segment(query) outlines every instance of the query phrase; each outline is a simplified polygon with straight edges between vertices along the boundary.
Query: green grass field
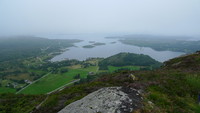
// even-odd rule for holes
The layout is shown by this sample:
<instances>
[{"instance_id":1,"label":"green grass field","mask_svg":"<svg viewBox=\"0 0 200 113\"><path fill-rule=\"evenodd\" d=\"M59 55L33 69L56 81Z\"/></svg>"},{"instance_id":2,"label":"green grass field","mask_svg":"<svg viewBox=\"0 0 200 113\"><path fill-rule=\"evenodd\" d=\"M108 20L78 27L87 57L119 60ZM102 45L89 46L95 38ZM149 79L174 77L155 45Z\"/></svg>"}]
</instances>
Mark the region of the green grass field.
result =
<instances>
[{"instance_id":1,"label":"green grass field","mask_svg":"<svg viewBox=\"0 0 200 113\"><path fill-rule=\"evenodd\" d=\"M113 72L119 70L120 69L124 69L135 70L139 70L141 68L138 66L124 66L118 67L112 66L108 66L108 70L109 72Z\"/></svg>"},{"instance_id":2,"label":"green grass field","mask_svg":"<svg viewBox=\"0 0 200 113\"><path fill-rule=\"evenodd\" d=\"M97 72L98 70L98 66L92 66L85 68L83 68L79 69L82 70L90 72Z\"/></svg>"},{"instance_id":3,"label":"green grass field","mask_svg":"<svg viewBox=\"0 0 200 113\"><path fill-rule=\"evenodd\" d=\"M87 77L88 73L89 72L94 71L92 72L96 72L97 68L96 66L92 66L87 68L74 69L70 69L67 73L59 74L51 74L34 83L25 89L20 92L20 93L27 94L44 94L54 90L76 79L72 78L79 73L82 79L83 78Z\"/></svg>"},{"instance_id":4,"label":"green grass field","mask_svg":"<svg viewBox=\"0 0 200 113\"><path fill-rule=\"evenodd\" d=\"M16 91L16 90L12 88L0 87L0 93L15 93Z\"/></svg>"},{"instance_id":5,"label":"green grass field","mask_svg":"<svg viewBox=\"0 0 200 113\"><path fill-rule=\"evenodd\" d=\"M75 75L80 74L81 76L81 78L83 78L87 77L88 73L89 72L93 72L98 73L98 66L91 66L87 68L69 69L69 71L68 72L61 74L50 74L47 76L34 83L23 90L19 93L26 94L44 94L52 91L74 80L75 80L74 77ZM138 70L141 68L138 66L121 66L123 67L108 66L109 72L113 72L119 69L127 69L134 70Z\"/></svg>"}]
</instances>

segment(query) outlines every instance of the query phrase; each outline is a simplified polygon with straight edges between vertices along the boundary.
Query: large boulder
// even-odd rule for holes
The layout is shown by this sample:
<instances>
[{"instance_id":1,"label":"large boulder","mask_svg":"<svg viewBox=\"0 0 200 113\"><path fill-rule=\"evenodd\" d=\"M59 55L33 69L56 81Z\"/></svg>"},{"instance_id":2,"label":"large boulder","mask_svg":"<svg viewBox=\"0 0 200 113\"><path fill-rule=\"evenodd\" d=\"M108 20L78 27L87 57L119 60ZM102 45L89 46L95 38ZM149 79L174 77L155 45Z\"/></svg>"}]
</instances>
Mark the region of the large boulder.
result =
<instances>
[{"instance_id":1,"label":"large boulder","mask_svg":"<svg viewBox=\"0 0 200 113\"><path fill-rule=\"evenodd\" d=\"M142 97L141 96L137 90L131 88L113 87L107 87L98 90L88 95L80 100L79 100L68 105L63 109L60 111L58 112L61 113L127 113L132 112L142 106L141 101Z\"/></svg>"}]
</instances>

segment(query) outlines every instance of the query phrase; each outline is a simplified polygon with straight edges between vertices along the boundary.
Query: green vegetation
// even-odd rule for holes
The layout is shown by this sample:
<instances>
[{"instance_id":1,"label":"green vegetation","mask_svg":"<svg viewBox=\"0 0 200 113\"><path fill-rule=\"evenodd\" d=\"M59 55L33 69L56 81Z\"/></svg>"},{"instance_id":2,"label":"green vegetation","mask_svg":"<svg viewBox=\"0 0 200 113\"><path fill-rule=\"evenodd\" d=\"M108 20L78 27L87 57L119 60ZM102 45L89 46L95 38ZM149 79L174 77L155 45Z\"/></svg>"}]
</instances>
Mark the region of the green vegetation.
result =
<instances>
[{"instance_id":1,"label":"green vegetation","mask_svg":"<svg viewBox=\"0 0 200 113\"><path fill-rule=\"evenodd\" d=\"M97 46L105 45L105 43L95 42L97 43L93 42L88 42L90 43L94 43L91 45L86 45L82 47L85 48L95 48L93 47Z\"/></svg>"},{"instance_id":2,"label":"green vegetation","mask_svg":"<svg viewBox=\"0 0 200 113\"><path fill-rule=\"evenodd\" d=\"M145 94L146 102L150 101L154 103L154 104L153 108L149 107L150 106L146 103L144 104L146 105L145 110L146 112L196 112L196 113L200 112L200 107L197 102L199 90L200 88L200 72L198 68L200 64L200 62L195 62L195 60L200 58L200 55L197 53L190 55L173 59L169 61L165 62L165 66L161 69L154 72L146 72L138 73L139 76L141 81L154 81L154 83L148 87L146 95ZM190 64L189 66L187 65ZM156 111L155 110L156 107Z\"/></svg>"},{"instance_id":3,"label":"green vegetation","mask_svg":"<svg viewBox=\"0 0 200 113\"><path fill-rule=\"evenodd\" d=\"M13 88L1 87L0 88L0 93L15 93L16 91L17 90Z\"/></svg>"},{"instance_id":4,"label":"green vegetation","mask_svg":"<svg viewBox=\"0 0 200 113\"><path fill-rule=\"evenodd\" d=\"M192 81L191 80L189 84L188 82L188 78L187 78L189 73L186 73L174 70L162 70L151 73L153 72L145 73L140 73L140 81L154 81L154 83L149 83L149 85L147 89L147 92L144 98L146 99L145 102L145 111L148 112L194 112L200 108L197 103L197 97L199 89L195 88L197 87L195 86L199 84L192 85L190 84ZM148 101L150 101L154 104L153 107L149 107ZM192 78L196 75L190 75L190 78Z\"/></svg>"},{"instance_id":5,"label":"green vegetation","mask_svg":"<svg viewBox=\"0 0 200 113\"><path fill-rule=\"evenodd\" d=\"M200 88L200 76L196 75L189 75L191 76L187 76L186 79L187 83L197 90L199 90Z\"/></svg>"},{"instance_id":6,"label":"green vegetation","mask_svg":"<svg viewBox=\"0 0 200 113\"><path fill-rule=\"evenodd\" d=\"M124 66L118 67L112 66L108 66L109 73L110 72L115 72L121 70L128 70L132 71L136 70L140 70L140 67L138 66Z\"/></svg>"},{"instance_id":7,"label":"green vegetation","mask_svg":"<svg viewBox=\"0 0 200 113\"><path fill-rule=\"evenodd\" d=\"M0 94L0 112L3 113L30 113L34 108L36 106L43 101L45 96L39 95L23 95L7 94Z\"/></svg>"},{"instance_id":8,"label":"green vegetation","mask_svg":"<svg viewBox=\"0 0 200 113\"><path fill-rule=\"evenodd\" d=\"M0 88L8 88L8 91L10 91L9 88L14 89L12 92L15 90L19 90L29 84L33 81L38 79L42 77L44 75L49 72L53 69L55 69L51 67L57 67L55 66L59 64L54 65L54 63L50 63L48 60L54 56L54 54L57 54L63 51L67 47L73 46L73 43L80 42L80 40L59 40L51 39L53 40L43 38L33 37L25 37L21 36L23 37L2 38L0 40L0 55L1 53L0 60ZM5 91L0 91L1 94Z\"/></svg>"},{"instance_id":9,"label":"green vegetation","mask_svg":"<svg viewBox=\"0 0 200 113\"><path fill-rule=\"evenodd\" d=\"M12 59L11 57L7 60L0 62L1 65L0 70L0 112L5 113L9 112L22 113L20 112L27 113L33 111L33 113L44 113L42 112L54 113L65 107L67 105L86 96L86 95L103 87L114 86L121 86L130 88L134 88L139 90L143 90L143 107L138 111L145 112L173 112L177 113L182 112L190 113L195 112L200 112L200 107L197 102L197 99L200 87L200 51L193 54L173 59L164 63L164 65L159 69L161 63L156 61L147 55L127 53L120 53L105 59L97 58L92 58L85 61L69 60L58 62L49 62L48 60L51 56L47 55L54 51L55 47L51 52L38 53L39 56L35 56L31 57L27 56L16 55L17 59ZM74 83L74 85L69 85L64 89L53 92L50 94L46 94L71 82L78 79L80 79L79 83ZM35 80L38 80L20 92L20 94L12 94ZM38 108L38 106L43 100L43 103ZM51 72L51 74L47 75L46 74ZM41 42L44 39L40 39ZM132 78L133 75L135 79Z\"/></svg>"},{"instance_id":10,"label":"green vegetation","mask_svg":"<svg viewBox=\"0 0 200 113\"><path fill-rule=\"evenodd\" d=\"M198 51L196 50L200 50L200 41L190 41L180 40L176 40L174 39L179 39L180 37L171 37L155 36L138 35L132 35L134 36L124 37L124 39L120 39L121 42L125 44L133 45L141 47L149 47L158 51L164 51L166 50L178 52L192 53ZM186 39L188 38L186 37L185 37Z\"/></svg>"},{"instance_id":11,"label":"green vegetation","mask_svg":"<svg viewBox=\"0 0 200 113\"><path fill-rule=\"evenodd\" d=\"M94 75L102 72L98 70L99 67L97 66L98 62L98 60L93 59L89 59L84 62L73 61L65 61L57 63L48 64L47 66L43 65L42 69L45 67L51 68L52 72L53 73L49 75L32 84L20 92L20 93L27 94L44 94L52 91L62 86L71 82L77 78L77 75L80 75L81 81L79 82L84 82L89 80L90 79L91 79L91 76L88 76L89 78L87 78L88 73L90 75ZM159 66L162 64L158 62L145 55L140 55L128 53L121 53L114 56L112 56L99 62L100 67L103 61L111 64L109 65L108 66L108 70L104 71L104 73L107 72L111 72L123 70L141 70L146 69L148 70L152 68L155 64ZM145 64L141 62L140 61L141 65L137 64L137 63L140 58L143 59L143 62L147 63ZM132 63L128 62L134 59L135 59ZM115 63L109 63L113 61ZM118 63L122 61L122 64ZM139 65L140 66L135 66L135 65ZM114 65L116 64L117 66ZM115 66L110 66L113 65ZM66 66L68 67L63 67Z\"/></svg>"},{"instance_id":12,"label":"green vegetation","mask_svg":"<svg viewBox=\"0 0 200 113\"><path fill-rule=\"evenodd\" d=\"M58 111L64 107L64 106L69 104L102 87L113 86L118 86L131 87L137 89L144 90L143 97L144 98L143 103L144 107L139 110L141 112L146 112L150 113L155 112L178 112L176 113L183 112L194 112L198 113L200 111L200 107L197 102L197 97L199 90L199 79L200 71L192 69L196 66L200 64L193 62L194 63L191 67L183 68L177 64L181 60L175 60L173 59L165 63L168 64L159 69L152 71L123 71L115 73L103 75L101 77L90 82L69 87L61 91L51 95L49 97L43 106L38 110L34 111L35 113L47 111L53 113ZM192 55L182 57L176 59L181 59L187 63L191 63L189 59ZM133 73L136 78L134 81L130 76ZM173 69L174 64L180 68ZM200 54L195 54L195 56L200 58Z\"/></svg>"},{"instance_id":13,"label":"green vegetation","mask_svg":"<svg viewBox=\"0 0 200 113\"><path fill-rule=\"evenodd\" d=\"M4 61L8 61L17 59L21 59L29 57L36 57L44 53L58 52L58 51L67 47L73 46L73 43L80 42L80 40L72 40L50 39L52 40L48 39L35 37L22 37L22 36L20 37L4 38L0 39L0 54L1 54L0 58L0 62Z\"/></svg>"},{"instance_id":14,"label":"green vegetation","mask_svg":"<svg viewBox=\"0 0 200 113\"><path fill-rule=\"evenodd\" d=\"M190 55L183 56L181 57L175 58L169 61L166 61L165 64L166 65L165 68L181 69L186 71L190 71L190 70L194 71L198 71L200 66L200 61L199 52L195 52L197 53L194 53ZM194 68L191 68L192 67Z\"/></svg>"},{"instance_id":15,"label":"green vegetation","mask_svg":"<svg viewBox=\"0 0 200 113\"><path fill-rule=\"evenodd\" d=\"M69 87L56 94L49 95L47 101L41 106L39 110L35 110L34 113L42 113L44 112L53 113L57 112L64 107L69 104L73 102L82 98L87 95L87 94L97 90L98 89L103 88L101 87L106 87L111 86L110 84L106 84L102 82L91 82L93 83L89 83L77 85Z\"/></svg>"},{"instance_id":16,"label":"green vegetation","mask_svg":"<svg viewBox=\"0 0 200 113\"><path fill-rule=\"evenodd\" d=\"M65 72L55 71L59 73L57 73L49 74L49 75L32 84L23 90L19 92L21 93L24 94L45 94L54 90L77 79L79 79L86 78L89 72L94 72L95 74L98 70L98 67L96 66L91 66L86 68L69 69L72 67L68 67L67 72ZM80 75L80 78L76 78L77 75ZM65 68L56 69L59 70L63 69Z\"/></svg>"},{"instance_id":17,"label":"green vegetation","mask_svg":"<svg viewBox=\"0 0 200 113\"><path fill-rule=\"evenodd\" d=\"M45 77L41 79L35 83L31 85L25 89L20 92L20 93L27 94L43 94L53 91L53 90L58 88L74 80L75 80L74 77L75 76L79 73L81 78L85 78L87 76L88 72L89 71L85 71L80 69L72 69L70 70L66 73L58 74L51 74L46 77Z\"/></svg>"},{"instance_id":18,"label":"green vegetation","mask_svg":"<svg viewBox=\"0 0 200 113\"><path fill-rule=\"evenodd\" d=\"M197 53L188 56L176 58L166 62L164 66L160 69L155 70L151 71L122 71L115 73L101 75L97 77L90 75L92 76L87 75L87 78L95 77L88 82L87 81L82 84L75 85L69 86L61 91L58 91L46 96L47 98L44 102L39 109L32 110L37 106L32 104L27 108L23 107L24 111L29 111L33 110L34 113L40 113L44 112L53 113L57 112L64 107L69 104L84 97L84 96L103 87L114 86L132 87L132 88L144 90L143 97L144 98L143 103L144 107L138 111L145 112L200 112L200 107L197 102L197 97L199 90L200 76L200 71L195 67L199 67L199 62L192 62L196 59L200 59L200 55ZM23 95L23 98L28 101L25 101L23 106L28 104L34 96ZM84 69L90 71L97 69L97 66L90 66ZM13 104L12 109L22 109L21 106ZM108 66L108 68L112 69L116 69L119 67L112 66ZM69 69L69 73L72 70L81 70L85 68L80 68L74 69ZM129 75L133 75L137 78L134 81ZM1 109L5 111L8 111L9 106L4 107L6 108ZM22 101L20 99L17 99L15 103ZM137 67L123 66L126 67L135 68ZM190 67L186 66L186 64L190 64ZM4 106L4 105L0 103L1 106ZM9 103L7 100L5 103ZM37 105L40 103L37 101ZM73 75L76 76L75 72Z\"/></svg>"},{"instance_id":19,"label":"green vegetation","mask_svg":"<svg viewBox=\"0 0 200 113\"><path fill-rule=\"evenodd\" d=\"M125 66L149 66L153 68L157 68L161 66L161 65L162 64L157 61L146 55L141 54L127 53L120 53L118 54L117 54L113 56L107 58L99 62L100 71L101 70L107 70L108 68L108 66L118 66L116 67Z\"/></svg>"}]
</instances>

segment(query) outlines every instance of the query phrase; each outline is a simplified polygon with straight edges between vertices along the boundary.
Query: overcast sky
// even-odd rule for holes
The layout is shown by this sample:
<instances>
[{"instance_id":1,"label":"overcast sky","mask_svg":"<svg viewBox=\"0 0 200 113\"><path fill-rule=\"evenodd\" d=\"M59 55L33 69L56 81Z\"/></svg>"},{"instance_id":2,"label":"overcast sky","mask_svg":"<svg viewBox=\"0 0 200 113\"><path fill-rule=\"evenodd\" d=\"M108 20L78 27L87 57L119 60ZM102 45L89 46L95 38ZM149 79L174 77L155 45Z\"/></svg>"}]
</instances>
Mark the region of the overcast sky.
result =
<instances>
[{"instance_id":1,"label":"overcast sky","mask_svg":"<svg viewBox=\"0 0 200 113\"><path fill-rule=\"evenodd\" d=\"M81 33L112 33L153 34L176 35L200 35L200 0L0 0L0 34L27 34L50 33L65 33L69 34L74 33L76 34Z\"/></svg>"}]
</instances>

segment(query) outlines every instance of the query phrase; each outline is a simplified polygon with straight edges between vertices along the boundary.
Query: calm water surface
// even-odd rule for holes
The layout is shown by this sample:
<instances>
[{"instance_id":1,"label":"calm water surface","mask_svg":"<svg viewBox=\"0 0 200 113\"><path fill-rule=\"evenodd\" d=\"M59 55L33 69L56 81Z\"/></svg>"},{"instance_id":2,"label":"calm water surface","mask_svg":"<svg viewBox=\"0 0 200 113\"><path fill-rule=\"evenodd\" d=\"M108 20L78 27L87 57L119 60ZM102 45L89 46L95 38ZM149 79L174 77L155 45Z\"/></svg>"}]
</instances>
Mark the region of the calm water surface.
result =
<instances>
[{"instance_id":1,"label":"calm water surface","mask_svg":"<svg viewBox=\"0 0 200 113\"><path fill-rule=\"evenodd\" d=\"M73 44L77 47L69 47L68 50L59 55L58 55L51 59L51 61L60 61L66 59L70 59L85 60L88 58L97 57L101 57L105 58L116 54L122 52L127 52L139 54L143 54L151 56L153 58L158 61L163 62L170 59L177 57L184 54L185 53L180 52L164 51L157 51L147 47L141 47L129 45L124 44L118 41L118 39L111 39L103 38L107 36L101 35L39 35L42 37L48 38L53 39L51 38L68 39L79 39L84 41L77 43ZM89 45L93 44L88 42L90 41L94 41L97 42L106 43L106 45L96 46L93 48L84 48L81 46ZM112 42L116 42L117 43L112 43Z\"/></svg>"}]
</instances>

